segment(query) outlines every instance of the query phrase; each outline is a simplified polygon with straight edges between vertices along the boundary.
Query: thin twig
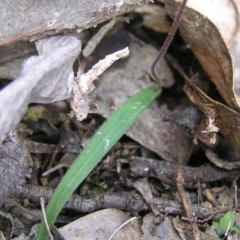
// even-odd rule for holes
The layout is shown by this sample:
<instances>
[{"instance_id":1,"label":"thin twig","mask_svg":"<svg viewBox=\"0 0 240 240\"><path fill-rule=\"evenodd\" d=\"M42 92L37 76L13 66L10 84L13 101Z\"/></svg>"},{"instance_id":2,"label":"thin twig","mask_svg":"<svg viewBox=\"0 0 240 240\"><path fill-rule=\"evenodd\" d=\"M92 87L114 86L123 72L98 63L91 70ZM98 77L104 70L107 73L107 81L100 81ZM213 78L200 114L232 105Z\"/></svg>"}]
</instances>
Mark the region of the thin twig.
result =
<instances>
[{"instance_id":1,"label":"thin twig","mask_svg":"<svg viewBox=\"0 0 240 240\"><path fill-rule=\"evenodd\" d=\"M140 212L145 212L150 209L149 206L142 197L134 192L123 192L119 193L115 192L111 192L103 194L96 194L92 193L91 199L89 196L83 197L73 194L68 201L64 207L72 210L83 213L87 213L95 211L104 208L109 208L109 207L127 211ZM51 198L53 194L54 190L49 188L26 184L20 188L16 188L15 192L12 193L10 197L13 198L30 199L31 201L38 202L40 197L44 197L47 203ZM200 223L208 222L211 219L219 220L228 209L223 209L215 211L211 208L203 208L193 204L192 206L192 210L194 214L198 219L193 219L187 221L194 221ZM159 198L154 197L153 202L162 213L178 215L183 215L184 211L179 203L170 200L166 200Z\"/></svg>"},{"instance_id":2,"label":"thin twig","mask_svg":"<svg viewBox=\"0 0 240 240\"><path fill-rule=\"evenodd\" d=\"M176 184L178 191L179 194L184 208L186 212L187 216L189 219L193 219L195 218L191 209L190 204L190 200L187 196L183 187L183 183L184 181L183 176L182 169L179 169L176 180ZM193 234L194 234L196 240L201 240L200 231L199 231L197 223L193 221L190 222L193 230Z\"/></svg>"}]
</instances>

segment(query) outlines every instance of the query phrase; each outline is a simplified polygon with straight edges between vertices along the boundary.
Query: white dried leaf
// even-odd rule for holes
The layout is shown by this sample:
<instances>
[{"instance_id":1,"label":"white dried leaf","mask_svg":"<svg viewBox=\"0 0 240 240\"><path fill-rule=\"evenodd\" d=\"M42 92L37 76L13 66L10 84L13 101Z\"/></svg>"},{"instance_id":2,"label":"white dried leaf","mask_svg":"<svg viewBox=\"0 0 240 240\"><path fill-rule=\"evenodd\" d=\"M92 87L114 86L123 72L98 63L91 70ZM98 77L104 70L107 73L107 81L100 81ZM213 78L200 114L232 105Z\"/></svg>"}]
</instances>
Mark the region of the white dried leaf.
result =
<instances>
[{"instance_id":1,"label":"white dried leaf","mask_svg":"<svg viewBox=\"0 0 240 240\"><path fill-rule=\"evenodd\" d=\"M80 72L78 75L73 86L73 96L71 100L71 105L73 112L71 115L75 114L77 119L80 121L86 118L88 113L90 111L88 94L94 89L94 86L92 82L95 80L108 68L117 60L123 57L125 57L129 54L129 50L130 49L126 48L124 49L116 52L112 54L108 55L102 60L101 60L90 69L87 73L80 75Z\"/></svg>"}]
</instances>

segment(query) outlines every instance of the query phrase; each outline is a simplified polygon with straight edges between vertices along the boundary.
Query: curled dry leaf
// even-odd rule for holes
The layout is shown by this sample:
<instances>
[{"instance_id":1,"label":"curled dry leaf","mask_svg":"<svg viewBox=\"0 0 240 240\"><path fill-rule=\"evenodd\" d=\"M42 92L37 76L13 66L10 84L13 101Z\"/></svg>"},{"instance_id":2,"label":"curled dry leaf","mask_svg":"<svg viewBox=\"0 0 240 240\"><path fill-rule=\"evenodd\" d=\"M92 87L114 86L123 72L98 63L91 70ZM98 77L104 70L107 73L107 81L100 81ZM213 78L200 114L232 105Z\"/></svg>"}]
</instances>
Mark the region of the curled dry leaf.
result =
<instances>
[{"instance_id":1,"label":"curled dry leaf","mask_svg":"<svg viewBox=\"0 0 240 240\"><path fill-rule=\"evenodd\" d=\"M190 99L198 106L200 105L205 109L209 108L213 110L216 123L211 125L212 132L216 132L217 128L219 128L221 133L230 143L239 148L240 148L240 132L238 127L240 123L240 108L235 98L235 94L233 90L233 75L232 60L227 47L219 31L212 22L211 22L202 14L186 6L179 29L182 36L200 62L203 68L209 76L216 86L219 92L229 107L210 98L189 79L185 78L186 82L185 90ZM166 10L173 18L179 4L173 0L166 0ZM231 29L232 33L225 37L226 41L230 42L236 30L236 23ZM234 9L229 11L234 13Z\"/></svg>"},{"instance_id":2,"label":"curled dry leaf","mask_svg":"<svg viewBox=\"0 0 240 240\"><path fill-rule=\"evenodd\" d=\"M79 54L81 49L81 42L73 36L57 36L46 39L40 40L36 43L42 55L29 58L24 64L21 75L1 91L0 100L0 126L1 130L0 137L0 143L4 139L9 132L16 126L26 112L28 104L32 102L39 103L47 103L68 98L71 97L74 78L72 67L75 60ZM53 42L54 44L51 49L51 44L48 42Z\"/></svg>"},{"instance_id":3,"label":"curled dry leaf","mask_svg":"<svg viewBox=\"0 0 240 240\"><path fill-rule=\"evenodd\" d=\"M17 188L21 187L21 185L25 183L25 178L30 176L31 169L27 167L28 157L28 152L26 148L23 144L21 140L15 133L11 132L5 140L0 146L0 182L1 186L0 191L1 198L0 199L0 206L2 206L6 198L12 194Z\"/></svg>"},{"instance_id":4,"label":"curled dry leaf","mask_svg":"<svg viewBox=\"0 0 240 240\"><path fill-rule=\"evenodd\" d=\"M130 49L126 48L124 49L116 52L112 54L106 56L105 59L101 60L96 64L87 73L79 75L76 79L73 84L73 95L71 101L71 105L73 112L76 116L76 118L80 121L86 118L88 113L91 112L89 104L88 94L94 89L94 86L92 82L98 78L98 76L99 76L117 60L120 58L125 57L129 54L129 50Z\"/></svg>"},{"instance_id":5,"label":"curled dry leaf","mask_svg":"<svg viewBox=\"0 0 240 240\"><path fill-rule=\"evenodd\" d=\"M238 23L238 27L237 32L235 37L229 46L228 45L229 49L232 59L233 63L234 75L234 86L235 96L238 103L240 105L240 65L240 57L239 59L240 51L240 11L240 1L235 0L237 1L235 1L237 7L238 13L237 17Z\"/></svg>"},{"instance_id":6,"label":"curled dry leaf","mask_svg":"<svg viewBox=\"0 0 240 240\"><path fill-rule=\"evenodd\" d=\"M186 7L185 9L179 29L181 35L185 41L190 47L193 52L198 59L206 73L207 73L216 86L221 95L227 104L232 108L236 110L240 109L234 100L233 83L233 74L231 57L227 48L222 38L218 29L205 17L201 14L190 8ZM177 10L179 4L176 4L174 0L168 0L166 5L166 9L172 18Z\"/></svg>"},{"instance_id":7,"label":"curled dry leaf","mask_svg":"<svg viewBox=\"0 0 240 240\"><path fill-rule=\"evenodd\" d=\"M196 85L192 84L191 80L189 78L189 82L186 82L186 84L184 88L184 90L190 99L193 103L199 106L200 104L202 109L205 108L205 110L210 109L214 111L215 119L213 121L217 123L213 125L214 129L212 136L210 139L210 143L216 140L214 140L216 137L214 133L216 128L220 129L219 131L231 144L238 148L240 148L240 133L239 129L240 123L240 114L223 104L214 100L209 97L199 88ZM206 119L208 119L208 116L206 116Z\"/></svg>"}]
</instances>

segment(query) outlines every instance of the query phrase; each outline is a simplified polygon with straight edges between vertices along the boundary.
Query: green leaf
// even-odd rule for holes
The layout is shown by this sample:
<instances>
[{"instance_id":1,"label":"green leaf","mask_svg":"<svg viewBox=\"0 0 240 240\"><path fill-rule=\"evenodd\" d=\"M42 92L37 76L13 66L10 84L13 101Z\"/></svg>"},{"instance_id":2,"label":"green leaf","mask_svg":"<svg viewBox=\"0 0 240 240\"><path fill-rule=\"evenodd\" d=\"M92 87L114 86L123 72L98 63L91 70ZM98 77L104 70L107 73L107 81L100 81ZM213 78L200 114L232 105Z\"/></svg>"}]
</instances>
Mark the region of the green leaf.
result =
<instances>
[{"instance_id":1,"label":"green leaf","mask_svg":"<svg viewBox=\"0 0 240 240\"><path fill-rule=\"evenodd\" d=\"M240 233L240 228L236 226L231 229L231 230L237 233Z\"/></svg>"},{"instance_id":2,"label":"green leaf","mask_svg":"<svg viewBox=\"0 0 240 240\"><path fill-rule=\"evenodd\" d=\"M220 223L219 222L213 221L212 223L215 228L217 231L218 232L220 232Z\"/></svg>"},{"instance_id":3,"label":"green leaf","mask_svg":"<svg viewBox=\"0 0 240 240\"><path fill-rule=\"evenodd\" d=\"M233 212L229 211L221 218L219 222L217 222L213 221L212 223L215 228L216 229L218 234L225 234L225 233L230 231L234 231L238 233L240 229L238 227L234 227L235 225L236 220L235 216Z\"/></svg>"},{"instance_id":4,"label":"green leaf","mask_svg":"<svg viewBox=\"0 0 240 240\"><path fill-rule=\"evenodd\" d=\"M112 114L110 118L103 124L82 152L69 169L61 181L53 195L47 207L46 212L48 222L49 226L52 226L58 215L66 202L74 191L79 185L100 161L104 156L135 121L154 99L160 95L162 89L156 90L152 88L147 88L133 96L120 106L120 108ZM47 238L47 231L44 223L42 220L37 237L37 240L43 240Z\"/></svg>"},{"instance_id":5,"label":"green leaf","mask_svg":"<svg viewBox=\"0 0 240 240\"><path fill-rule=\"evenodd\" d=\"M235 216L233 212L230 211L226 213L220 220L220 228L222 233L223 231L223 233L227 231L227 230L231 230L234 227L236 219L235 220Z\"/></svg>"}]
</instances>

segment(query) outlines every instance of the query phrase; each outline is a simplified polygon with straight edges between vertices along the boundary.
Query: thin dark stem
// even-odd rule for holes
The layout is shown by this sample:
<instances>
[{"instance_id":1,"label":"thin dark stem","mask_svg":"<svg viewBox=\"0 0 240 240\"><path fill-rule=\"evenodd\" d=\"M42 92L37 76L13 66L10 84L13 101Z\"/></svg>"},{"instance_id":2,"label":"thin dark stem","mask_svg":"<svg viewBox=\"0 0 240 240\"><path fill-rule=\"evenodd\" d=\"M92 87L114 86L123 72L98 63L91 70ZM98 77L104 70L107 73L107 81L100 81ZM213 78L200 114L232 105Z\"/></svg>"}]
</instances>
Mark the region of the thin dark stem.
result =
<instances>
[{"instance_id":1,"label":"thin dark stem","mask_svg":"<svg viewBox=\"0 0 240 240\"><path fill-rule=\"evenodd\" d=\"M166 39L157 56L152 64L151 69L152 75L157 82L158 83L158 87L159 89L161 85L160 81L157 76L155 70L157 63L161 60L168 49L179 26L181 19L187 0L183 0L183 1L179 7L177 14L169 31Z\"/></svg>"}]
</instances>

